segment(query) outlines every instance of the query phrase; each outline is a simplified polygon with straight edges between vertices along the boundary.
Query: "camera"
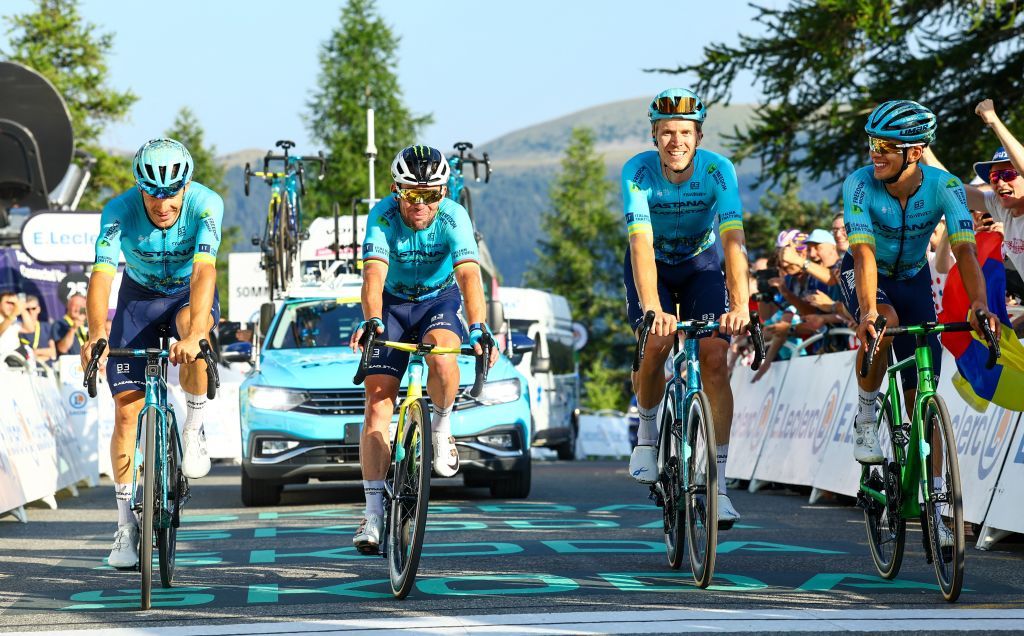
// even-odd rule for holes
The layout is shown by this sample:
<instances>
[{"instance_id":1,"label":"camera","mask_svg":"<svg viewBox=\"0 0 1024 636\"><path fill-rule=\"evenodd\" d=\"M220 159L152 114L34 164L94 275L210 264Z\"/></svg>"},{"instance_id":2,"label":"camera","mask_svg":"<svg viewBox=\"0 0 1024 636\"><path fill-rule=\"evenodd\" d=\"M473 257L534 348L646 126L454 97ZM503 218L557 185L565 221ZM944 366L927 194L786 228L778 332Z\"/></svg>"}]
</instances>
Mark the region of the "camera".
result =
<instances>
[{"instance_id":1,"label":"camera","mask_svg":"<svg viewBox=\"0 0 1024 636\"><path fill-rule=\"evenodd\" d=\"M773 298L775 294L775 288L769 282L770 279L775 278L779 276L779 272L777 268L769 268L754 272L758 287L757 291L758 295L765 296L769 299Z\"/></svg>"}]
</instances>

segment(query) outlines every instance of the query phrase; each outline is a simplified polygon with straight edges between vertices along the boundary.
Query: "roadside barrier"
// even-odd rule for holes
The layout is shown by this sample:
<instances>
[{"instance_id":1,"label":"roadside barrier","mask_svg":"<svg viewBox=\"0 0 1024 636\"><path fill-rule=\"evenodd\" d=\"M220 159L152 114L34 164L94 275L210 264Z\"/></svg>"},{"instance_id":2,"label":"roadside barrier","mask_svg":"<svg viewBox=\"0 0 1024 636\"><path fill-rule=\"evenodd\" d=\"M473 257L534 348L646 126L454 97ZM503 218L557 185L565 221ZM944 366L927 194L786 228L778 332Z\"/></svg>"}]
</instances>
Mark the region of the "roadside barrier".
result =
<instances>
[{"instance_id":1,"label":"roadside barrier","mask_svg":"<svg viewBox=\"0 0 1024 636\"><path fill-rule=\"evenodd\" d=\"M749 481L753 493L769 482L811 487L810 502L816 502L825 491L854 497L859 487L860 467L853 459L853 422L857 406L857 386L854 376L855 351L795 357L787 361L775 361L758 383L751 383L754 373L747 367L736 367L731 380L735 401L727 477ZM977 547L984 550L1011 532L1024 533L1024 451L1024 427L1019 425L1021 414L990 404L982 414L976 411L956 392L951 379L956 368L952 355L944 350L939 392L947 405L957 443L966 520L982 526Z\"/></svg>"}]
</instances>

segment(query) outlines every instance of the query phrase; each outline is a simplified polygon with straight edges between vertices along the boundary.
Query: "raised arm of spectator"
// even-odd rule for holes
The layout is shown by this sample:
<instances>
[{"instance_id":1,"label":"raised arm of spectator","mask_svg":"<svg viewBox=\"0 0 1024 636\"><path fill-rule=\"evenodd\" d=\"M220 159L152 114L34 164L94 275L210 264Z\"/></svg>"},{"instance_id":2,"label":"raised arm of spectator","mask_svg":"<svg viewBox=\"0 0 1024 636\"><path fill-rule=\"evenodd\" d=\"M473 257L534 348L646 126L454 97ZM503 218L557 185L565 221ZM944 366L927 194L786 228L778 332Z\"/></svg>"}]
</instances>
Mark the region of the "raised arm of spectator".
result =
<instances>
[{"instance_id":1,"label":"raised arm of spectator","mask_svg":"<svg viewBox=\"0 0 1024 636\"><path fill-rule=\"evenodd\" d=\"M996 113L993 100L985 99L978 104L975 111L986 125L990 127L995 134L1006 151L1009 159L1014 168L1020 173L1024 173L1024 147L1005 126ZM971 206L971 209L985 209Z\"/></svg>"},{"instance_id":2,"label":"raised arm of spectator","mask_svg":"<svg viewBox=\"0 0 1024 636\"><path fill-rule=\"evenodd\" d=\"M936 271L941 274L947 274L951 269L954 262L947 229L943 229L942 234L937 246L934 264Z\"/></svg>"}]
</instances>

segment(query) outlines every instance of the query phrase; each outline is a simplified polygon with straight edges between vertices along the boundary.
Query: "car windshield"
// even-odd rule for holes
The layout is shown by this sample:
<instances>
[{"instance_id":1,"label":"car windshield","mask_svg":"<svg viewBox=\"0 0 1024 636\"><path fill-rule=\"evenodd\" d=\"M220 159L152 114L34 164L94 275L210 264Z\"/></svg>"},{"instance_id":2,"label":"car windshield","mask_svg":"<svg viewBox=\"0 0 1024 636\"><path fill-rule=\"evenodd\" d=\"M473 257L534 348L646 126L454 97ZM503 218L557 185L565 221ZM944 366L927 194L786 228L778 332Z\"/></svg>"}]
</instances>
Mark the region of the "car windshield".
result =
<instances>
[{"instance_id":1,"label":"car windshield","mask_svg":"<svg viewBox=\"0 0 1024 636\"><path fill-rule=\"evenodd\" d=\"M349 302L320 299L286 304L269 344L269 349L287 349L348 346L352 332L362 319L361 305L357 299L353 299Z\"/></svg>"}]
</instances>

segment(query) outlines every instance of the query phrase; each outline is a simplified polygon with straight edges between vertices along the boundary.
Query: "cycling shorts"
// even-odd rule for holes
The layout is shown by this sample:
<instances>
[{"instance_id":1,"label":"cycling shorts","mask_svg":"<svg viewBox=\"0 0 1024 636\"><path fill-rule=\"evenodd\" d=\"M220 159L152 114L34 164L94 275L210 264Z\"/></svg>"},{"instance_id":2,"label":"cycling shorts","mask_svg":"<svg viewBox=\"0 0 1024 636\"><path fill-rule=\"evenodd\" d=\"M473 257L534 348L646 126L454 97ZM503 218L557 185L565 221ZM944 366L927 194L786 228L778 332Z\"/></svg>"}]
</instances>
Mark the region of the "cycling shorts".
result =
<instances>
[{"instance_id":1,"label":"cycling shorts","mask_svg":"<svg viewBox=\"0 0 1024 636\"><path fill-rule=\"evenodd\" d=\"M393 341L419 343L426 334L439 328L455 333L461 340L465 340L465 333L458 312L461 307L461 294L458 286L452 285L435 296L419 302L404 299L384 291L382 295L383 302L382 317L385 332L377 337ZM401 379L405 372L410 354L390 347L380 346L375 348L367 366L367 375L387 375Z\"/></svg>"}]
</instances>

